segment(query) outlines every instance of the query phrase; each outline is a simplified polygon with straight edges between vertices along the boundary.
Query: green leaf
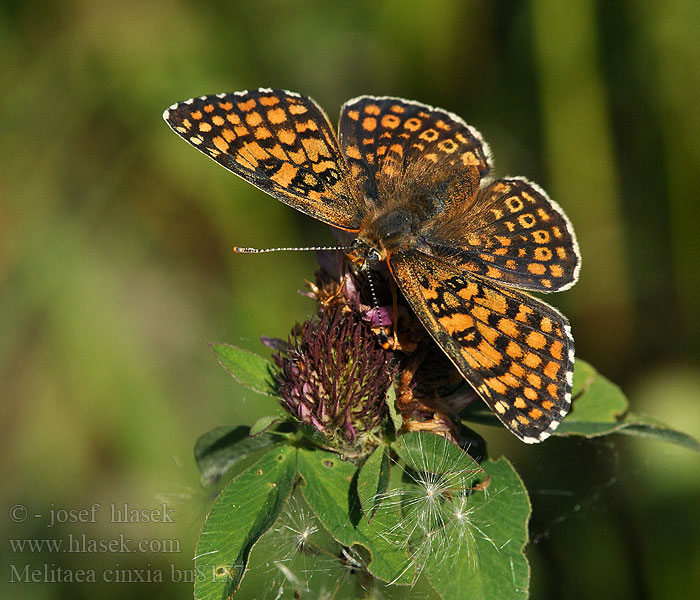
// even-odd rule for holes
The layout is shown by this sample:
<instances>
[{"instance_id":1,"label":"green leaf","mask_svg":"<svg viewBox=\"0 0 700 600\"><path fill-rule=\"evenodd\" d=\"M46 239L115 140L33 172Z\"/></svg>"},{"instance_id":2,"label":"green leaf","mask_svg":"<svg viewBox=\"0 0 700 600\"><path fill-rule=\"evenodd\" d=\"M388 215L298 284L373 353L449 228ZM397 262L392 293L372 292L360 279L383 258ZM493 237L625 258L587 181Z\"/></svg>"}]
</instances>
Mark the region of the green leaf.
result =
<instances>
[{"instance_id":1,"label":"green leaf","mask_svg":"<svg viewBox=\"0 0 700 600\"><path fill-rule=\"evenodd\" d=\"M276 395L276 386L273 376L273 366L268 360L261 356L252 352L232 345L220 343L210 343L209 347L215 354L219 363L230 373L237 382L251 390L261 394L270 395Z\"/></svg>"},{"instance_id":2,"label":"green leaf","mask_svg":"<svg viewBox=\"0 0 700 600\"><path fill-rule=\"evenodd\" d=\"M606 433L617 424L628 409L628 402L620 388L598 373L590 364L578 359L576 363L572 391L572 409L558 429L560 435L571 433L582 435L598 435Z\"/></svg>"},{"instance_id":3,"label":"green leaf","mask_svg":"<svg viewBox=\"0 0 700 600\"><path fill-rule=\"evenodd\" d=\"M363 513L367 521L371 521L382 501L389 484L390 477L389 456L389 448L385 445L379 445L367 459L360 469L357 482L357 489Z\"/></svg>"},{"instance_id":4,"label":"green leaf","mask_svg":"<svg viewBox=\"0 0 700 600\"><path fill-rule=\"evenodd\" d=\"M250 437L255 437L269 430L269 429L285 420L281 415L269 415L259 418L250 428Z\"/></svg>"},{"instance_id":5,"label":"green leaf","mask_svg":"<svg viewBox=\"0 0 700 600\"><path fill-rule=\"evenodd\" d=\"M688 448L700 453L700 441L688 434L673 429L651 417L645 415L628 413L623 421L617 431L622 434L646 437L659 441L671 443Z\"/></svg>"},{"instance_id":6,"label":"green leaf","mask_svg":"<svg viewBox=\"0 0 700 600\"><path fill-rule=\"evenodd\" d=\"M669 443L680 445L693 450L700 451L700 442L688 434L675 430L655 419L644 415L628 413L628 401L620 388L596 371L592 366L581 359L576 359L572 392L572 407L570 412L554 432L554 436L580 436L591 438L614 433L642 436ZM465 421L497 426L502 426L494 414L479 403L473 403L477 406L470 406L462 415Z\"/></svg>"},{"instance_id":7,"label":"green leaf","mask_svg":"<svg viewBox=\"0 0 700 600\"><path fill-rule=\"evenodd\" d=\"M201 483L207 487L216 483L237 463L255 452L280 442L280 438L269 434L262 434L254 438L249 437L249 428L245 426L219 427L200 437L195 446L195 459L201 474Z\"/></svg>"},{"instance_id":8,"label":"green leaf","mask_svg":"<svg viewBox=\"0 0 700 600\"><path fill-rule=\"evenodd\" d=\"M613 433L641 436L686 447L700 452L700 442L688 434L676 430L649 416L627 412L628 402L620 388L601 375L590 365L579 359L576 364L572 394L573 399L572 410L555 432L555 435L565 436L570 435L581 435L587 437L593 437Z\"/></svg>"},{"instance_id":9,"label":"green leaf","mask_svg":"<svg viewBox=\"0 0 700 600\"><path fill-rule=\"evenodd\" d=\"M232 480L216 499L200 534L196 551L195 572L202 575L195 580L195 599L200 600L220 600L233 594L239 586L247 568L249 554L257 541L273 524L279 515L296 482L296 450L290 446L279 446L264 455L253 465Z\"/></svg>"},{"instance_id":10,"label":"green leaf","mask_svg":"<svg viewBox=\"0 0 700 600\"><path fill-rule=\"evenodd\" d=\"M411 583L415 578L415 571L405 552L405 545L393 542L386 534L395 530L400 519L400 514L395 503L382 502L370 524L362 516L360 502L355 488L357 468L334 454L326 451L300 448L298 452L298 469L306 484L301 489L304 498L329 533L339 542L347 547L360 546L369 551L370 561L366 568L376 577L384 581L398 583Z\"/></svg>"},{"instance_id":11,"label":"green leaf","mask_svg":"<svg viewBox=\"0 0 700 600\"><path fill-rule=\"evenodd\" d=\"M388 407L389 413L395 432L399 432L403 424L403 418L401 414L397 409L396 404L396 393L395 388L392 384L387 391L385 401Z\"/></svg>"},{"instance_id":12,"label":"green leaf","mask_svg":"<svg viewBox=\"0 0 700 600\"><path fill-rule=\"evenodd\" d=\"M496 461L487 460L482 465L488 478L488 485L465 496L454 495L444 498L440 509L444 512L443 526L424 538L425 547L421 550L425 557L424 574L443 600L497 600L524 599L528 598L529 566L523 551L527 540L527 523L530 513L530 503L522 482L508 461L504 457Z\"/></svg>"}]
</instances>

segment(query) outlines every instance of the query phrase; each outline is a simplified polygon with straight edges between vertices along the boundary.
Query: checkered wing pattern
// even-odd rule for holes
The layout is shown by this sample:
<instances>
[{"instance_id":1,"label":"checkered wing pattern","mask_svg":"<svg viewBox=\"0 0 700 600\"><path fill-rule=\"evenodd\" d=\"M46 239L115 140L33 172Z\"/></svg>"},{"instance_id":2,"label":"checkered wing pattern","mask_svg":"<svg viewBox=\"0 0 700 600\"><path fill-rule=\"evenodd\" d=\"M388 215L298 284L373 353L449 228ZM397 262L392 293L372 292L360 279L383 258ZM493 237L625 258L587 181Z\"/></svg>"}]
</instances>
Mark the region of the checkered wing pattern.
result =
<instances>
[{"instance_id":1,"label":"checkered wing pattern","mask_svg":"<svg viewBox=\"0 0 700 600\"><path fill-rule=\"evenodd\" d=\"M526 294L492 284L489 280L465 273L445 261L416 252L404 251L392 255L389 260L391 270L401 290L426 328L462 374L497 416L514 434L527 443L536 443L548 437L570 409L574 356L574 344L566 318L548 305Z\"/></svg>"},{"instance_id":2,"label":"checkered wing pattern","mask_svg":"<svg viewBox=\"0 0 700 600\"><path fill-rule=\"evenodd\" d=\"M552 292L567 289L577 281L580 267L580 256L573 228L560 207L539 187L523 178L514 177L498 180L482 188L474 202L464 210L436 219L427 224L426 236L435 241L434 249L455 261L464 270L493 280L505 285L541 292Z\"/></svg>"},{"instance_id":3,"label":"checkered wing pattern","mask_svg":"<svg viewBox=\"0 0 700 600\"><path fill-rule=\"evenodd\" d=\"M447 201L445 190L454 187L447 182L468 180L469 195L475 190L474 185L490 171L489 149L479 133L454 114L422 104L398 98L363 96L349 101L342 107L339 123L339 140L352 176L364 195L379 204L412 196L433 194L440 203Z\"/></svg>"},{"instance_id":4,"label":"checkered wing pattern","mask_svg":"<svg viewBox=\"0 0 700 600\"><path fill-rule=\"evenodd\" d=\"M258 89L258 90L199 97L175 104L164 112L164 119L178 135L224 167L281 201L321 221L345 230L357 231L362 217L361 206L347 180L347 167L327 117L321 108L310 98L282 90Z\"/></svg>"}]
</instances>

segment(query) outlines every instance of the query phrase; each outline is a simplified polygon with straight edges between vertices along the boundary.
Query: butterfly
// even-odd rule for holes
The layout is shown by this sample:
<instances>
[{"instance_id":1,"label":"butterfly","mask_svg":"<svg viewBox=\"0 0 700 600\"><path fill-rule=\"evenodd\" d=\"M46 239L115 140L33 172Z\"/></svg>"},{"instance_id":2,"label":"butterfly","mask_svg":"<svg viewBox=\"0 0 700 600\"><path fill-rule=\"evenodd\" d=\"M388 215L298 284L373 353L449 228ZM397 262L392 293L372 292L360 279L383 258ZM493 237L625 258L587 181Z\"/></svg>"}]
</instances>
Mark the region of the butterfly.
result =
<instances>
[{"instance_id":1,"label":"butterfly","mask_svg":"<svg viewBox=\"0 0 700 600\"><path fill-rule=\"evenodd\" d=\"M551 292L569 289L578 279L581 259L572 225L560 207L539 187L522 177L488 178L492 165L490 150L479 133L455 114L414 101L391 97L360 96L342 105L337 138L325 113L313 99L287 90L263 89L205 96L174 104L163 112L165 121L182 138L233 173L281 201L322 222L356 235L348 258L364 268L386 263L399 290L436 343L503 424L524 442L535 443L547 438L570 410L575 345L567 319L560 312L526 292Z\"/></svg>"}]
</instances>

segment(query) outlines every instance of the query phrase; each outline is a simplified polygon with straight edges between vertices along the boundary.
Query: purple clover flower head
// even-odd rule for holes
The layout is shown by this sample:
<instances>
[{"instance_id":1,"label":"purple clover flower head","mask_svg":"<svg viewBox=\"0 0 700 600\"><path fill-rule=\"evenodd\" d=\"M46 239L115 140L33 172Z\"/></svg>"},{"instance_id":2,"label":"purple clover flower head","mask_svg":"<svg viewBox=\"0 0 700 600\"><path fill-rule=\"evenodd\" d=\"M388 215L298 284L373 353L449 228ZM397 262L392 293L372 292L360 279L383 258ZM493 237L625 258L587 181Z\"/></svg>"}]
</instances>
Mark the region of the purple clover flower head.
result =
<instances>
[{"instance_id":1,"label":"purple clover flower head","mask_svg":"<svg viewBox=\"0 0 700 600\"><path fill-rule=\"evenodd\" d=\"M331 446L342 452L357 454L371 448L387 415L385 399L388 388L393 383L396 366L391 352L383 349L378 343L369 325L352 312L338 310L334 312L323 311L318 318L311 319L303 325L300 333L290 336L287 349L272 355L279 369L278 378L282 406L298 421L314 428L326 438Z\"/></svg>"}]
</instances>

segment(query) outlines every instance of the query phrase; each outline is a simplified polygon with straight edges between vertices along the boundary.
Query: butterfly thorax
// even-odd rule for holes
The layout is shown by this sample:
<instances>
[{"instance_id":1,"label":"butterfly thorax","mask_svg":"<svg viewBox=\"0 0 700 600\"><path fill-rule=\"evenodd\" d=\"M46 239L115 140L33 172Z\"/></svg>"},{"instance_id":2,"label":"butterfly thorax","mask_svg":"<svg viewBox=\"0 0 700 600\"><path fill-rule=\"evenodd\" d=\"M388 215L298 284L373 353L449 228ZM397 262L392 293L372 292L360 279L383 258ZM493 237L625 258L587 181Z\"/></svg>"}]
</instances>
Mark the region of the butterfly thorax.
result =
<instances>
[{"instance_id":1,"label":"butterfly thorax","mask_svg":"<svg viewBox=\"0 0 700 600\"><path fill-rule=\"evenodd\" d=\"M398 208L391 209L368 215L361 225L358 235L348 256L351 261L361 266L370 266L375 263L387 260L393 252L418 248L427 250L427 246L421 234L421 226L425 223L425 219L416 211Z\"/></svg>"}]
</instances>

